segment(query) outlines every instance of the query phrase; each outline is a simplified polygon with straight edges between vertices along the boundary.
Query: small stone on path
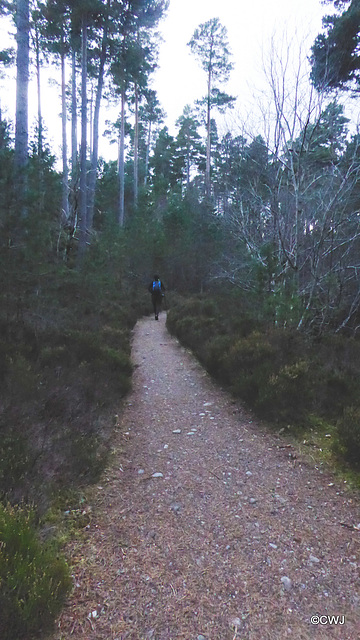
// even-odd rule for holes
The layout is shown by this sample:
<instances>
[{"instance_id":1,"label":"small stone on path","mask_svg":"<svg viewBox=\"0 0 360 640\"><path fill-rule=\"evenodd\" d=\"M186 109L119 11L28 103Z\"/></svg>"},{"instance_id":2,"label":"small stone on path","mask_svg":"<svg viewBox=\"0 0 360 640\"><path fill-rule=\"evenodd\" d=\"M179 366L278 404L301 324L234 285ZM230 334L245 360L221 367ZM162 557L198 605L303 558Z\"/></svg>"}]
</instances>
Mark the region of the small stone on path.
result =
<instances>
[{"instance_id":1,"label":"small stone on path","mask_svg":"<svg viewBox=\"0 0 360 640\"><path fill-rule=\"evenodd\" d=\"M152 474L152 477L155 478L162 478L163 476L164 475L160 472L156 472Z\"/></svg>"},{"instance_id":2,"label":"small stone on path","mask_svg":"<svg viewBox=\"0 0 360 640\"><path fill-rule=\"evenodd\" d=\"M283 585L285 590L288 591L290 590L292 585L292 581L286 576L283 576L281 579L281 581Z\"/></svg>"},{"instance_id":3,"label":"small stone on path","mask_svg":"<svg viewBox=\"0 0 360 640\"><path fill-rule=\"evenodd\" d=\"M312 555L309 556L309 561L313 563L318 563L321 561L318 558Z\"/></svg>"}]
</instances>

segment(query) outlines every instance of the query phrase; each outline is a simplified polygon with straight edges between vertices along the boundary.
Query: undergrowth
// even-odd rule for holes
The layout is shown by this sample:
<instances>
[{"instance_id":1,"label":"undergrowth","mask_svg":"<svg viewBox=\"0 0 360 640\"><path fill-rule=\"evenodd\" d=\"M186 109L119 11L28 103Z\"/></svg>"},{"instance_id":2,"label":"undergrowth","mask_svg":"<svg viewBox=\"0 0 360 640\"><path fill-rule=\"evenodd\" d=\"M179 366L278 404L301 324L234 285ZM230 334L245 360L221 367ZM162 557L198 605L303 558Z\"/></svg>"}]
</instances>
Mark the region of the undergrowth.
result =
<instances>
[{"instance_id":1,"label":"undergrowth","mask_svg":"<svg viewBox=\"0 0 360 640\"><path fill-rule=\"evenodd\" d=\"M352 338L330 335L320 338L302 334L294 330L274 326L253 316L249 305L238 296L219 295L211 297L200 296L192 299L176 301L168 314L167 323L169 330L191 349L211 374L236 397L241 398L256 414L278 430L284 430L299 440L316 431L316 435L328 452L333 464L353 471L356 475L360 468L360 398L358 392L360 380L360 341Z\"/></svg>"},{"instance_id":2,"label":"undergrowth","mask_svg":"<svg viewBox=\"0 0 360 640\"><path fill-rule=\"evenodd\" d=\"M148 308L148 295L128 294L126 281L91 264L78 271L54 264L35 266L31 264L26 272L22 265L8 274L8 284L4 284L0 317L0 407L0 639L5 640L28 640L45 636L51 629L72 584L69 570L62 556L62 547L70 535L86 526L88 515L81 506L74 506L82 489L99 479L110 454L116 414L131 385L132 365L130 359L131 330L136 321ZM59 508L59 495L64 497Z\"/></svg>"},{"instance_id":3,"label":"undergrowth","mask_svg":"<svg viewBox=\"0 0 360 640\"><path fill-rule=\"evenodd\" d=\"M0 637L4 640L26 640L42 638L51 631L55 618L61 610L72 583L70 573L65 561L50 544L40 542L36 531L33 512L27 509L0 505Z\"/></svg>"}]
</instances>

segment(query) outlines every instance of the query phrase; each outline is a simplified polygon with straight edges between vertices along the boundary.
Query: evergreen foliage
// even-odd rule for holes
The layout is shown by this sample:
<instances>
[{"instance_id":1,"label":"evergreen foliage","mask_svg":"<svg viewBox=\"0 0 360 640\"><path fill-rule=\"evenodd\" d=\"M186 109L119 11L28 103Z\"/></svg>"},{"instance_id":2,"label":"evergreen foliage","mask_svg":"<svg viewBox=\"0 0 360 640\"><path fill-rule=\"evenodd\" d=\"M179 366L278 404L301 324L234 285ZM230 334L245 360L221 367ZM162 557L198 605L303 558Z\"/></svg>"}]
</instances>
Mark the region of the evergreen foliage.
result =
<instances>
[{"instance_id":1,"label":"evergreen foliage","mask_svg":"<svg viewBox=\"0 0 360 640\"><path fill-rule=\"evenodd\" d=\"M358 0L346 0L339 2L335 0L334 4L336 8L343 11L334 15L326 16L323 20L324 33L318 35L312 48L311 62L312 66L312 81L316 87L326 91L330 91L338 88L358 91L360 79L360 62L358 54L358 49L360 33L360 6Z\"/></svg>"}]
</instances>

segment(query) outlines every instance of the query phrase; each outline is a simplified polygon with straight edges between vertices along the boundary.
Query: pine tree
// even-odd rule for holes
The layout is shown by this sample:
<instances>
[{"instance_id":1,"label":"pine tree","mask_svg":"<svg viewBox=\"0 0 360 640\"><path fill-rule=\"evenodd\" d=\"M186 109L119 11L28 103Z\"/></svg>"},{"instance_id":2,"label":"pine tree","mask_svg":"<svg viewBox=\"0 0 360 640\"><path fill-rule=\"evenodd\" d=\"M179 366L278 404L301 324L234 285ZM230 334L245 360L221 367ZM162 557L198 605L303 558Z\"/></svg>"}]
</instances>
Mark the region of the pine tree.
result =
<instances>
[{"instance_id":1,"label":"pine tree","mask_svg":"<svg viewBox=\"0 0 360 640\"><path fill-rule=\"evenodd\" d=\"M178 134L176 139L177 149L177 154L183 158L184 162L186 188L188 189L190 185L190 178L191 170L193 167L198 165L202 158L202 152L201 137L198 131L200 123L193 114L189 105L186 105L181 116L176 123L178 127Z\"/></svg>"},{"instance_id":2,"label":"pine tree","mask_svg":"<svg viewBox=\"0 0 360 640\"><path fill-rule=\"evenodd\" d=\"M360 59L358 53L360 38L360 0L333 0L335 7L344 9L342 13L323 18L323 25L325 32L318 35L312 48L312 54L311 58L312 70L311 76L313 84L319 89L327 91L337 89L351 89L358 92L360 87Z\"/></svg>"},{"instance_id":3,"label":"pine tree","mask_svg":"<svg viewBox=\"0 0 360 640\"><path fill-rule=\"evenodd\" d=\"M225 105L229 106L234 99L219 90L214 84L215 81L221 83L228 80L230 72L233 68L233 63L229 60L231 56L227 39L227 29L220 22L218 18L214 18L198 26L188 44L207 76L206 119L207 138L206 151L206 162L205 189L207 197L210 197L211 189L211 179L210 175L211 159L211 110L213 106L220 107Z\"/></svg>"}]
</instances>

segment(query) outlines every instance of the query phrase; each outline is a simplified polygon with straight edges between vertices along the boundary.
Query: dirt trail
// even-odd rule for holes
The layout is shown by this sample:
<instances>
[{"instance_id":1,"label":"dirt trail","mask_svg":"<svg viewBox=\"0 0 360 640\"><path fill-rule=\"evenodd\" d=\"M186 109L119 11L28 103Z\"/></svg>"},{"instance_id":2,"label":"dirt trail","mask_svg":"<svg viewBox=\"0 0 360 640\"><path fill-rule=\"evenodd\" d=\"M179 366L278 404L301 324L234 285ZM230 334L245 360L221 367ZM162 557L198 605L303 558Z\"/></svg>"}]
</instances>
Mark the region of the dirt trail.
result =
<instances>
[{"instance_id":1,"label":"dirt trail","mask_svg":"<svg viewBox=\"0 0 360 640\"><path fill-rule=\"evenodd\" d=\"M340 522L356 525L360 520L359 500L332 479L304 461L294 460L289 448L281 448L286 442L266 432L236 403L213 383L194 358L167 333L163 314L157 323L151 318L139 321L134 332L133 356L136 366L133 390L121 415L113 460L94 496L92 520L83 542L74 546L76 588L60 620L56 639L147 640L242 640L325 639L358 640L360 636L359 552L360 532L343 527ZM310 619L315 614L345 617L345 624L311 624Z\"/></svg>"}]
</instances>

